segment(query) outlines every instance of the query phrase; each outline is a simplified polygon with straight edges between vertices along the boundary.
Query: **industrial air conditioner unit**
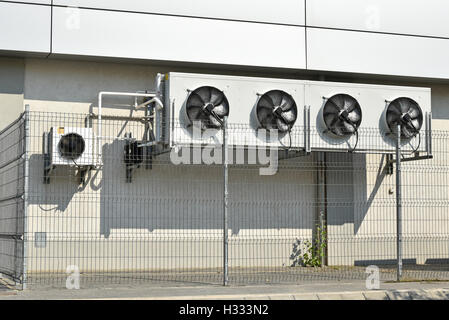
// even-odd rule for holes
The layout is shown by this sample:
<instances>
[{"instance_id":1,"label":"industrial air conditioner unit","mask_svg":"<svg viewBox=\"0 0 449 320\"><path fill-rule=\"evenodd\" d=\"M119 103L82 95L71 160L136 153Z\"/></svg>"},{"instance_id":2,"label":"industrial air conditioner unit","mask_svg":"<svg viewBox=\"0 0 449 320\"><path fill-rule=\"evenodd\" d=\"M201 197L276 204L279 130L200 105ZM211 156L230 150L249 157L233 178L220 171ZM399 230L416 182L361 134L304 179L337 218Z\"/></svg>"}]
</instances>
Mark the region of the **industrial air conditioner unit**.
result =
<instances>
[{"instance_id":1,"label":"industrial air conditioner unit","mask_svg":"<svg viewBox=\"0 0 449 320\"><path fill-rule=\"evenodd\" d=\"M170 147L195 144L206 145L221 145L223 141L222 128L224 115L228 117L228 145L251 148L263 146L268 147L291 148L302 149L304 145L303 115L304 86L296 80L274 79L266 79L246 77L170 73L166 76L164 97L166 108L165 123L169 123L164 132L165 141ZM269 134L271 129L277 134Z\"/></svg>"},{"instance_id":2,"label":"industrial air conditioner unit","mask_svg":"<svg viewBox=\"0 0 449 320\"><path fill-rule=\"evenodd\" d=\"M430 147L431 94L430 88L408 87L313 81L176 73L168 73L164 81L164 116L165 128L161 135L164 143L170 147L197 144L222 144L222 127L224 115L228 117L228 144L233 146L256 147L262 146L271 147L301 149L308 151L346 151L392 153L395 149L397 124L401 124L401 138L403 151L418 152L427 151ZM277 134L261 136L258 129L275 130Z\"/></svg>"},{"instance_id":3,"label":"industrial air conditioner unit","mask_svg":"<svg viewBox=\"0 0 449 320\"><path fill-rule=\"evenodd\" d=\"M84 172L94 166L94 152L93 148L94 144L94 138L92 128L65 127L61 126L59 127L52 127L44 139L44 151L45 155L44 174L44 182L49 184L49 173L57 166L75 166Z\"/></svg>"}]
</instances>

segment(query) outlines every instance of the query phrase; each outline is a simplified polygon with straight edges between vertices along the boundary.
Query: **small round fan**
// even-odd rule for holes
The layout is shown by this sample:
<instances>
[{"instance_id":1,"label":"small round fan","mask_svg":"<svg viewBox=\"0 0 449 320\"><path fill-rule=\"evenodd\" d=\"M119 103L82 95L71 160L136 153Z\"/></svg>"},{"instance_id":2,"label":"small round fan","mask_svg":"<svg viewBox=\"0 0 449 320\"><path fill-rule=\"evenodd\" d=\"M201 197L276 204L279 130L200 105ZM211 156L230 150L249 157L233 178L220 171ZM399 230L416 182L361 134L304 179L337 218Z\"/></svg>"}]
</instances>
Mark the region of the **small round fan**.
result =
<instances>
[{"instance_id":1,"label":"small round fan","mask_svg":"<svg viewBox=\"0 0 449 320\"><path fill-rule=\"evenodd\" d=\"M412 138L418 134L422 126L423 122L423 114L421 109L417 102L410 98L405 97L401 97L396 99L389 104L386 111L386 120L388 127L391 132L396 133L397 131L397 125L401 123L401 138L408 139Z\"/></svg>"},{"instance_id":2,"label":"small round fan","mask_svg":"<svg viewBox=\"0 0 449 320\"><path fill-rule=\"evenodd\" d=\"M201 123L201 129L204 130L208 128L221 128L223 124L223 118L229 115L229 103L224 93L215 87L207 86L203 86L191 92L186 103L186 113L191 125L198 122Z\"/></svg>"},{"instance_id":3,"label":"small round fan","mask_svg":"<svg viewBox=\"0 0 449 320\"><path fill-rule=\"evenodd\" d=\"M362 110L357 100L348 94L337 94L327 100L323 108L323 119L328 131L339 137L345 137L356 133L362 121Z\"/></svg>"},{"instance_id":4,"label":"small round fan","mask_svg":"<svg viewBox=\"0 0 449 320\"><path fill-rule=\"evenodd\" d=\"M267 92L261 96L257 103L256 110L257 119L261 127L268 130L274 129L283 132L289 132L297 119L297 106L292 96L285 92L280 90L273 90Z\"/></svg>"},{"instance_id":5,"label":"small round fan","mask_svg":"<svg viewBox=\"0 0 449 320\"><path fill-rule=\"evenodd\" d=\"M78 134L74 133L70 133L61 137L59 142L58 147L61 157L72 160L79 158L83 153L85 149L85 142L82 136Z\"/></svg>"}]
</instances>

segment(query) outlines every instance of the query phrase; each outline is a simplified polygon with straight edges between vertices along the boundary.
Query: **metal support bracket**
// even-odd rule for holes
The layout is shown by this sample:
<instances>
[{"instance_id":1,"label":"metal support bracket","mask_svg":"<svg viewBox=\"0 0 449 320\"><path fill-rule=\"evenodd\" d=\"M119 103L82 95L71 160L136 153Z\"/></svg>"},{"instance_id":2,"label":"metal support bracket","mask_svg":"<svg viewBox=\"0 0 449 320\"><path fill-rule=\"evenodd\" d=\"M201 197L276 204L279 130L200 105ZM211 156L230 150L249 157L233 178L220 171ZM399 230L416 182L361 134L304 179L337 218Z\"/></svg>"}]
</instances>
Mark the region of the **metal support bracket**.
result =
<instances>
[{"instance_id":1,"label":"metal support bracket","mask_svg":"<svg viewBox=\"0 0 449 320\"><path fill-rule=\"evenodd\" d=\"M432 117L431 113L426 113L425 119L426 127L426 155L420 155L418 151L411 157L401 157L400 162L406 162L424 160L433 159L432 148L432 130L431 123ZM393 154L388 154L387 157L386 168L386 172L388 175L392 175L394 170L393 169L394 164L398 161L393 157Z\"/></svg>"},{"instance_id":2,"label":"metal support bracket","mask_svg":"<svg viewBox=\"0 0 449 320\"><path fill-rule=\"evenodd\" d=\"M79 170L78 174L79 176L79 184L81 184L84 186L86 186L88 174L92 169L92 167L91 166L87 166L85 167L80 167Z\"/></svg>"}]
</instances>

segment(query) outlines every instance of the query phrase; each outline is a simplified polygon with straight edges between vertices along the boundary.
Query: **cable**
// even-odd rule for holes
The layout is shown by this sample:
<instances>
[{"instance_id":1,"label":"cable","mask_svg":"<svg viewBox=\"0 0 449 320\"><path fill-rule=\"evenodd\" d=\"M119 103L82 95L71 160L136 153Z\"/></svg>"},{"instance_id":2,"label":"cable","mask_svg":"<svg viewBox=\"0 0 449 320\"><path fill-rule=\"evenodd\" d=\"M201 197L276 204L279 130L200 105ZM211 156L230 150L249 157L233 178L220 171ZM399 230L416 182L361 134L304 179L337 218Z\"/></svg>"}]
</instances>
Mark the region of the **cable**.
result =
<instances>
[{"instance_id":1,"label":"cable","mask_svg":"<svg viewBox=\"0 0 449 320\"><path fill-rule=\"evenodd\" d=\"M81 166L76 163L74 159L71 159L72 161L78 169L81 169Z\"/></svg>"},{"instance_id":2,"label":"cable","mask_svg":"<svg viewBox=\"0 0 449 320\"><path fill-rule=\"evenodd\" d=\"M401 120L401 123L402 121L404 125L408 126L415 132L415 136L418 135L418 145L416 148L415 147L411 153L406 153L406 155L412 155L416 153L419 149L421 144L421 137L420 132L414 125L412 121L406 121ZM402 135L402 132L401 133Z\"/></svg>"},{"instance_id":3,"label":"cable","mask_svg":"<svg viewBox=\"0 0 449 320\"><path fill-rule=\"evenodd\" d=\"M412 155L416 153L416 151L417 153L419 149L421 144L421 136L419 131L417 134L419 139L418 142L418 143L417 147L413 149L413 151L409 153L405 153L406 156L407 155ZM403 156L404 154L404 153L402 154Z\"/></svg>"},{"instance_id":4,"label":"cable","mask_svg":"<svg viewBox=\"0 0 449 320\"><path fill-rule=\"evenodd\" d=\"M359 139L358 129L357 129L354 124L353 126L355 130L355 133L354 133L356 136L356 142L354 146L354 147L349 149L348 152L351 153L355 151L358 145Z\"/></svg>"},{"instance_id":5,"label":"cable","mask_svg":"<svg viewBox=\"0 0 449 320\"><path fill-rule=\"evenodd\" d=\"M281 144L281 145L287 152L291 150L292 144L291 129L288 130L289 142L289 146L287 147L283 144L280 138L278 139L280 144Z\"/></svg>"},{"instance_id":6,"label":"cable","mask_svg":"<svg viewBox=\"0 0 449 320\"><path fill-rule=\"evenodd\" d=\"M354 133L356 136L356 143L353 148L351 148L347 151L351 153L355 151L358 145L359 139L358 129L354 123L350 120L348 115L346 111L343 112L339 116L341 120L342 118L345 122L350 124L354 129L355 130Z\"/></svg>"}]
</instances>

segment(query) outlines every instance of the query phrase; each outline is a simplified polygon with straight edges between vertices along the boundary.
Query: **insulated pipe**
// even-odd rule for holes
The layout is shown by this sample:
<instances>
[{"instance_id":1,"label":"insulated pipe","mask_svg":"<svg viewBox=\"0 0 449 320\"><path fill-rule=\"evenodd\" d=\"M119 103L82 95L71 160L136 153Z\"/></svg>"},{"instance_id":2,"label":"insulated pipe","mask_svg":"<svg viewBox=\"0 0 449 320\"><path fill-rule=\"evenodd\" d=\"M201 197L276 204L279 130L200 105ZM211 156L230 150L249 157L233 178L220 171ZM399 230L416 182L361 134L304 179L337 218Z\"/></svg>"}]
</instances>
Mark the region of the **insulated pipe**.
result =
<instances>
[{"instance_id":1,"label":"insulated pipe","mask_svg":"<svg viewBox=\"0 0 449 320\"><path fill-rule=\"evenodd\" d=\"M158 109L163 109L163 105L159 98L157 98L157 94L153 92L154 93L140 93L118 92L113 92L101 91L98 96L98 117L97 140L97 149L98 147L97 156L98 154L97 165L98 165L101 158L101 147L102 119L102 100L104 96L119 96L140 97L148 97L153 98L152 100L158 104L160 108ZM156 125L158 125L157 122L156 120Z\"/></svg>"}]
</instances>

